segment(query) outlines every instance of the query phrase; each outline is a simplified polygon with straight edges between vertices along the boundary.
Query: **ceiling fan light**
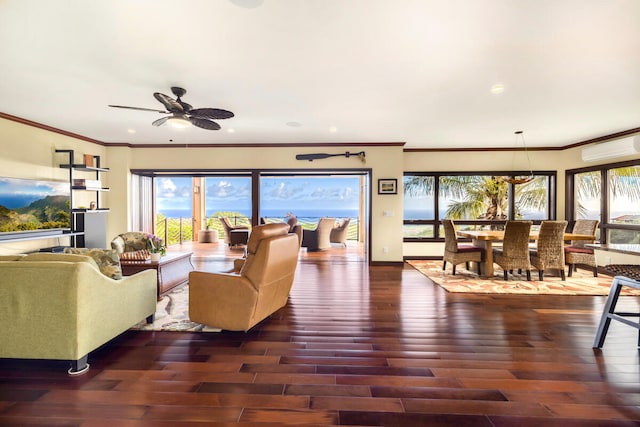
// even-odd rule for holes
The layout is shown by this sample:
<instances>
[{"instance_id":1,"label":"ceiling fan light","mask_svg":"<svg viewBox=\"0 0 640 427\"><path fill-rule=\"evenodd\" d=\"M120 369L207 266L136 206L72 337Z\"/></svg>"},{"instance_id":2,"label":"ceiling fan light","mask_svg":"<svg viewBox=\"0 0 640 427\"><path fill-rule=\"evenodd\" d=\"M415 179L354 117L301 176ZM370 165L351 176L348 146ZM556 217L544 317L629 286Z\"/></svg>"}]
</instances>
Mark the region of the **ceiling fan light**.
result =
<instances>
[{"instance_id":1,"label":"ceiling fan light","mask_svg":"<svg viewBox=\"0 0 640 427\"><path fill-rule=\"evenodd\" d=\"M191 122L187 119L183 117L179 116L172 116L174 117L170 117L167 121L172 127L177 128L185 128L191 126Z\"/></svg>"}]
</instances>

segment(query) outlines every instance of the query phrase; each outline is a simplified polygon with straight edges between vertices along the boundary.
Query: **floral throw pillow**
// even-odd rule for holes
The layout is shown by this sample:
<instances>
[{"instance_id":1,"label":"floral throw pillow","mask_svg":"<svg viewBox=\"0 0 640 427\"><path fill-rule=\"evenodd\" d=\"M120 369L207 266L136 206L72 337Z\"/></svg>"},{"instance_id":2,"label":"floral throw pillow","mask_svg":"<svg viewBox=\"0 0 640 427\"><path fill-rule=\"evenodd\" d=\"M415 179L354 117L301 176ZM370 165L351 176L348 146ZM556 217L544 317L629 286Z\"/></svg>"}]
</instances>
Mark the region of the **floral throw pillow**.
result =
<instances>
[{"instance_id":1,"label":"floral throw pillow","mask_svg":"<svg viewBox=\"0 0 640 427\"><path fill-rule=\"evenodd\" d=\"M122 279L122 272L119 258L115 249L102 249L80 248L65 248L65 253L70 253L90 256L96 263L102 274L113 279L118 280Z\"/></svg>"}]
</instances>

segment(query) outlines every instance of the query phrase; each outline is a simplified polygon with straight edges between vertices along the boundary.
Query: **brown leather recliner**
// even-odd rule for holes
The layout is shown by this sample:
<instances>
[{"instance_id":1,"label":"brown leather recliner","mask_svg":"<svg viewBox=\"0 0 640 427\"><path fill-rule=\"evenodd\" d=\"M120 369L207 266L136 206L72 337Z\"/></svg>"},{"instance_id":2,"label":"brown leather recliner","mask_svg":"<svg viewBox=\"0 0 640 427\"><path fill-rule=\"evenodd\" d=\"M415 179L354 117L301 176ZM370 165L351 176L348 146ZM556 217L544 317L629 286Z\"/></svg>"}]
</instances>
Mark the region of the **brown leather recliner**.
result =
<instances>
[{"instance_id":1,"label":"brown leather recliner","mask_svg":"<svg viewBox=\"0 0 640 427\"><path fill-rule=\"evenodd\" d=\"M282 222L255 226L252 230L247 245L247 256L238 273L216 273L193 271L189 273L189 316L192 321L225 330L246 331L282 307L286 305L297 265L299 248L298 239L294 233L288 233L290 227Z\"/></svg>"}]
</instances>

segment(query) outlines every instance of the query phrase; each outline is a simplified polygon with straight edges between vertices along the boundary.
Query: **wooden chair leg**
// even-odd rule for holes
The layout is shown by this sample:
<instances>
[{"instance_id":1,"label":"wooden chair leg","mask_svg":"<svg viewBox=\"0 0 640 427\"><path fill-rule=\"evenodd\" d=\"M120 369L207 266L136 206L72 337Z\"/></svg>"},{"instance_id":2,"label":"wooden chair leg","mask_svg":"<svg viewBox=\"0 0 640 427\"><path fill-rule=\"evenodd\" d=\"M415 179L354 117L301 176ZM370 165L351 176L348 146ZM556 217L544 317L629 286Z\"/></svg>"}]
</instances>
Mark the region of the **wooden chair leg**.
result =
<instances>
[{"instance_id":1,"label":"wooden chair leg","mask_svg":"<svg viewBox=\"0 0 640 427\"><path fill-rule=\"evenodd\" d=\"M562 269L564 268L560 269L560 272L561 280L564 281L566 280L565 273L564 269Z\"/></svg>"},{"instance_id":2,"label":"wooden chair leg","mask_svg":"<svg viewBox=\"0 0 640 427\"><path fill-rule=\"evenodd\" d=\"M593 277L598 277L598 275L597 266L594 266L593 269Z\"/></svg>"},{"instance_id":3,"label":"wooden chair leg","mask_svg":"<svg viewBox=\"0 0 640 427\"><path fill-rule=\"evenodd\" d=\"M539 281L543 281L544 274L544 270L540 270L538 271Z\"/></svg>"},{"instance_id":4,"label":"wooden chair leg","mask_svg":"<svg viewBox=\"0 0 640 427\"><path fill-rule=\"evenodd\" d=\"M446 270L446 261L443 261L443 265L442 269L443 271Z\"/></svg>"},{"instance_id":5,"label":"wooden chair leg","mask_svg":"<svg viewBox=\"0 0 640 427\"><path fill-rule=\"evenodd\" d=\"M508 271L506 270L504 270L503 273L504 280L507 281L508 279Z\"/></svg>"},{"instance_id":6,"label":"wooden chair leg","mask_svg":"<svg viewBox=\"0 0 640 427\"><path fill-rule=\"evenodd\" d=\"M572 277L573 268L573 264L568 264L568 277Z\"/></svg>"},{"instance_id":7,"label":"wooden chair leg","mask_svg":"<svg viewBox=\"0 0 640 427\"><path fill-rule=\"evenodd\" d=\"M457 265L453 264L452 273L454 276L456 273L456 266Z\"/></svg>"},{"instance_id":8,"label":"wooden chair leg","mask_svg":"<svg viewBox=\"0 0 640 427\"><path fill-rule=\"evenodd\" d=\"M468 261L466 262L465 263L465 267L468 271L470 269L470 265Z\"/></svg>"},{"instance_id":9,"label":"wooden chair leg","mask_svg":"<svg viewBox=\"0 0 640 427\"><path fill-rule=\"evenodd\" d=\"M531 272L530 270L526 270L526 273L527 281L531 281Z\"/></svg>"},{"instance_id":10,"label":"wooden chair leg","mask_svg":"<svg viewBox=\"0 0 640 427\"><path fill-rule=\"evenodd\" d=\"M481 274L481 269L480 262L476 262L477 272L478 276L482 275Z\"/></svg>"}]
</instances>

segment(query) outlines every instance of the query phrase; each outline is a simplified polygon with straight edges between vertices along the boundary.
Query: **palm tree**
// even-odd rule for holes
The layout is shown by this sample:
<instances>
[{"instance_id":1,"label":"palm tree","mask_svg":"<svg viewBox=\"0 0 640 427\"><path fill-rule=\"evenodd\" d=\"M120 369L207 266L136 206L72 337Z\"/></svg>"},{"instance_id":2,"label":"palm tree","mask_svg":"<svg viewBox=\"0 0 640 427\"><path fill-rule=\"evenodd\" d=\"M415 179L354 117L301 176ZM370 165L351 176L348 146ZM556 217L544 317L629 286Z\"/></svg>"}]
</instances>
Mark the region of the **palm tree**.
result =
<instances>
[{"instance_id":1,"label":"palm tree","mask_svg":"<svg viewBox=\"0 0 640 427\"><path fill-rule=\"evenodd\" d=\"M479 175L475 176L440 176L439 187L440 194L451 199L445 214L447 218L456 219L471 218L489 220L502 220L507 218L509 182L509 176L496 176ZM533 180L527 183L515 185L516 208L514 217L518 218L524 210L530 209L539 211L546 208L547 198L547 176L535 176ZM640 167L633 166L609 170L609 188L613 196L625 196L634 201L640 201ZM578 201L601 197L601 188L600 171L577 174L575 183L578 203L576 209L578 216L584 216L586 209ZM413 176L404 183L405 194L413 196L420 195L433 195L435 184L434 178L427 176Z\"/></svg>"},{"instance_id":2,"label":"palm tree","mask_svg":"<svg viewBox=\"0 0 640 427\"><path fill-rule=\"evenodd\" d=\"M612 169L609 170L609 190L614 197L621 196L625 196L634 201L640 200L640 167L635 166ZM601 171L591 171L575 175L575 184L577 191L576 202L577 200L576 212L579 217L585 217L587 209L581 202L582 200L595 199L600 198L602 194L601 175Z\"/></svg>"},{"instance_id":3,"label":"palm tree","mask_svg":"<svg viewBox=\"0 0 640 427\"><path fill-rule=\"evenodd\" d=\"M489 220L507 220L509 185L508 176L499 176L478 175L474 176L444 176L439 179L439 192L452 200L447 207L446 217L456 219L471 218ZM516 185L516 217L520 216L519 212L528 208L539 210L546 206L546 177L539 176L529 183ZM404 190L407 195L433 194L435 184L432 177L420 176L412 176L405 184Z\"/></svg>"}]
</instances>

